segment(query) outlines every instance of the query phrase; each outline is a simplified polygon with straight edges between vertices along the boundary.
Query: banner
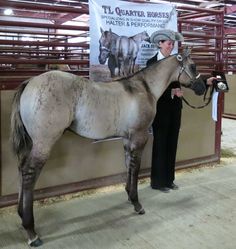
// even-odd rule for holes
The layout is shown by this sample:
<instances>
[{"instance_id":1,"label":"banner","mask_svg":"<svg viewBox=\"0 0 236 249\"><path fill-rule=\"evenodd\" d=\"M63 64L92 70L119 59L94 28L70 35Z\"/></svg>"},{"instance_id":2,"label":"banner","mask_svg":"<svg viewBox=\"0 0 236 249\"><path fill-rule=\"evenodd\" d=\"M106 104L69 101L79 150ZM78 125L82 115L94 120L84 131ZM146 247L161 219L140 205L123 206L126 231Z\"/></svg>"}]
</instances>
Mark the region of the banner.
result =
<instances>
[{"instance_id":1,"label":"banner","mask_svg":"<svg viewBox=\"0 0 236 249\"><path fill-rule=\"evenodd\" d=\"M113 78L126 76L146 66L146 61L154 55L157 51L156 45L149 42L149 39L152 33L161 29L169 29L177 31L177 13L174 6L167 4L131 3L133 2L102 0L89 0L90 30L90 79L97 81L109 81ZM177 52L177 46L173 52L173 53Z\"/></svg>"}]
</instances>

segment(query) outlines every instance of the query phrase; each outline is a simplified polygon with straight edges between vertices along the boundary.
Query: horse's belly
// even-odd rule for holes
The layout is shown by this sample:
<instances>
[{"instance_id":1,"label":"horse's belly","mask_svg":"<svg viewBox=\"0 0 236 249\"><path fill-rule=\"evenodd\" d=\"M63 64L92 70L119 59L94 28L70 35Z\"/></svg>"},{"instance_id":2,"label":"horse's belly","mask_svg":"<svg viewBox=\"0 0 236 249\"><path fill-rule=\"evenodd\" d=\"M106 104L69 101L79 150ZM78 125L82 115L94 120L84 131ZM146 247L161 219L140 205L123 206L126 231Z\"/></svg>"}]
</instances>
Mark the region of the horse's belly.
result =
<instances>
[{"instance_id":1,"label":"horse's belly","mask_svg":"<svg viewBox=\"0 0 236 249\"><path fill-rule=\"evenodd\" d=\"M118 128L116 121L111 119L111 117L104 119L103 118L96 115L85 116L79 115L76 119L72 124L70 127L73 131L82 136L85 137L93 139L103 139L109 137L117 136L121 136L123 135L120 128Z\"/></svg>"}]
</instances>

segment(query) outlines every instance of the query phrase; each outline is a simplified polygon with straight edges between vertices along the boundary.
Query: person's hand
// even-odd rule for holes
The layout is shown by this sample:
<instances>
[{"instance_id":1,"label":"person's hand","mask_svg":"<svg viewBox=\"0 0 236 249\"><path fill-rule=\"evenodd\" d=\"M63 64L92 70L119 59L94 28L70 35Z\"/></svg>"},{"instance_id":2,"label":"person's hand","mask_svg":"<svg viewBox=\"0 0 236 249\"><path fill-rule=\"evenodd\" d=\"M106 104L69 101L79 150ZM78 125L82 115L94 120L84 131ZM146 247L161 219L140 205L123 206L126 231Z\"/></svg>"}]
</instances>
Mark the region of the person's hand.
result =
<instances>
[{"instance_id":1,"label":"person's hand","mask_svg":"<svg viewBox=\"0 0 236 249\"><path fill-rule=\"evenodd\" d=\"M172 96L182 97L184 92L182 92L184 91L179 88L173 88L171 92L172 94Z\"/></svg>"},{"instance_id":2,"label":"person's hand","mask_svg":"<svg viewBox=\"0 0 236 249\"><path fill-rule=\"evenodd\" d=\"M218 79L215 77L211 77L207 79L206 84L208 85L212 85L213 84L213 80L214 80Z\"/></svg>"}]
</instances>

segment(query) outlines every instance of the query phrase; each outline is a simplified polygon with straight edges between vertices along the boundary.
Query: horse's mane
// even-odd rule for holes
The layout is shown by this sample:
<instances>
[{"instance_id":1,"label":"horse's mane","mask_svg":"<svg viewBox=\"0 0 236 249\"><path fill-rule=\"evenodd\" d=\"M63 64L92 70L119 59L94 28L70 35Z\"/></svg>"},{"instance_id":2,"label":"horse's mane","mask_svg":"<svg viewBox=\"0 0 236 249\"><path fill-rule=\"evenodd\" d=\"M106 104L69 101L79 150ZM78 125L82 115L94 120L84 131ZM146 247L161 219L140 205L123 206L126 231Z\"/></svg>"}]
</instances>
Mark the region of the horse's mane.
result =
<instances>
[{"instance_id":1,"label":"horse's mane","mask_svg":"<svg viewBox=\"0 0 236 249\"><path fill-rule=\"evenodd\" d=\"M103 32L110 33L112 33L110 34L117 36L118 37L120 36L112 31L107 30Z\"/></svg>"},{"instance_id":2,"label":"horse's mane","mask_svg":"<svg viewBox=\"0 0 236 249\"><path fill-rule=\"evenodd\" d=\"M163 61L169 59L171 57L173 57L177 55L178 54L174 54L172 55L171 55L160 60L156 61L149 65L143 68L138 71L137 70L134 74L123 77L120 78L115 80L116 81L120 81L127 80L140 73L144 71L151 66L159 64Z\"/></svg>"}]
</instances>

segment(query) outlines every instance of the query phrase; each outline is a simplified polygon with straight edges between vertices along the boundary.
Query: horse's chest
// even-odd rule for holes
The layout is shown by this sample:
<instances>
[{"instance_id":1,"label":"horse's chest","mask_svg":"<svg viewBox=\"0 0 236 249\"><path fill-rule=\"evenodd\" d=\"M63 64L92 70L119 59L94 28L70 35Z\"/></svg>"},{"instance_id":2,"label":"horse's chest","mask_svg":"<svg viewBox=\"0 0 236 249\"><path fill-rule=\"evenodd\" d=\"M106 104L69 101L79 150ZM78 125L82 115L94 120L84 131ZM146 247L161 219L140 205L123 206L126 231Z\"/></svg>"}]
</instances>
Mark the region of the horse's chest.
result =
<instances>
[{"instance_id":1,"label":"horse's chest","mask_svg":"<svg viewBox=\"0 0 236 249\"><path fill-rule=\"evenodd\" d=\"M147 126L149 126L150 122L152 122L153 119L155 114L155 105L154 105L151 103L147 103L147 102L146 98L145 101L137 99L137 100L132 101L129 106L125 109L124 114L126 121L129 126L133 128L139 129L144 128Z\"/></svg>"}]
</instances>

